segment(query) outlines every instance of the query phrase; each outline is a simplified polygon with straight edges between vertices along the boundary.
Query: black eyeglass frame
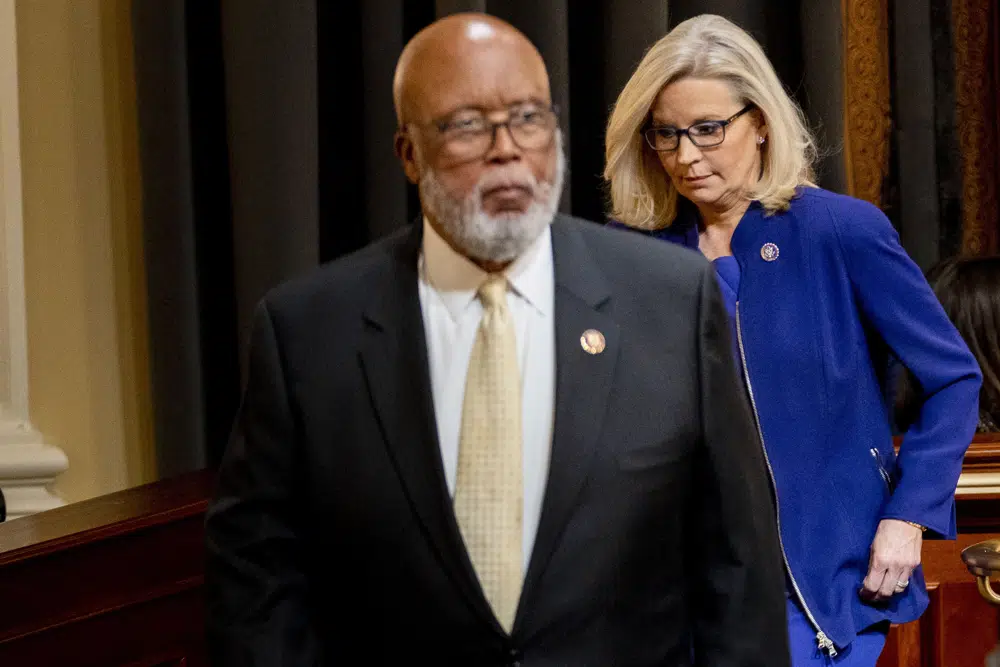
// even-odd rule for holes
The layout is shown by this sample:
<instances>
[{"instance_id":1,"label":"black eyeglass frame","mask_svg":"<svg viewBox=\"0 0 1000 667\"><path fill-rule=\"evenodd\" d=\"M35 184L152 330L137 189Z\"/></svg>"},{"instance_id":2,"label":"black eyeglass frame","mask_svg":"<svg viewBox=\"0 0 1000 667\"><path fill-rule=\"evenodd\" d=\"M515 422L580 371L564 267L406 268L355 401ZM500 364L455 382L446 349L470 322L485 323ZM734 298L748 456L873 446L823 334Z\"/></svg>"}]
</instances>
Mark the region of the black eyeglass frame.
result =
<instances>
[{"instance_id":1,"label":"black eyeglass frame","mask_svg":"<svg viewBox=\"0 0 1000 667\"><path fill-rule=\"evenodd\" d=\"M693 145L699 148L708 148L720 145L725 141L726 128L741 116L756 108L753 104L749 104L725 120L711 120L701 121L686 128L671 128L676 130L674 147L668 148L656 148L655 143L655 132L668 128L661 126L647 127L642 133L647 144L651 149L657 152L672 152L678 150L682 136L687 136ZM699 143L704 137L698 139L690 133L690 129L707 125L713 126L721 130L721 136L718 141L710 140L712 143Z\"/></svg>"},{"instance_id":2,"label":"black eyeglass frame","mask_svg":"<svg viewBox=\"0 0 1000 667\"><path fill-rule=\"evenodd\" d=\"M477 159L488 153L496 144L497 134L499 127L505 127L514 145L523 151L539 150L550 144L559 126L559 106L552 104L547 104L531 101L525 101L510 105L503 110L507 112L507 120L499 121L491 121L486 114L486 110L475 109L481 113L485 125L481 132L484 137L488 134L490 139L482 150L474 155L463 156L463 159ZM537 147L533 148L522 146L516 136L516 125L510 124L515 121L514 114L517 110L531 105L548 116L549 122L548 130L550 135L546 142ZM450 113L448 118L433 120L427 123L407 123L399 130L404 133L409 125L433 129L439 137L447 141L446 133L452 128L453 122L448 119L463 111L460 110Z\"/></svg>"}]
</instances>

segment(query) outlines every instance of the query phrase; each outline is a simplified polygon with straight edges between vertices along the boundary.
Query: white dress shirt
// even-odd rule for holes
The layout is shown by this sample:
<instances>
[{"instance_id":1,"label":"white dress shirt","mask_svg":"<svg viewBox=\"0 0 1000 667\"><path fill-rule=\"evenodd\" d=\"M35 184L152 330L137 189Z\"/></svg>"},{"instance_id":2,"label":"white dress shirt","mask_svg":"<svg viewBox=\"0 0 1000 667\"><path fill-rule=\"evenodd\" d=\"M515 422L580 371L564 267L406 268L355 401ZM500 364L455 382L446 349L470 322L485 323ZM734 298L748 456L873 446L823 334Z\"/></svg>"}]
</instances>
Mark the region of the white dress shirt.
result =
<instances>
[{"instance_id":1,"label":"white dress shirt","mask_svg":"<svg viewBox=\"0 0 1000 667\"><path fill-rule=\"evenodd\" d=\"M510 285L507 294L508 306L514 321L522 389L523 541L524 573L528 566L538 526L547 478L554 419L555 388L554 272L550 230L546 229L534 243L504 271ZM468 364L483 311L476 292L489 275L449 246L425 219L423 223L423 236L418 288L427 342L432 394L441 453L449 493L454 496L458 461L461 421Z\"/></svg>"}]
</instances>

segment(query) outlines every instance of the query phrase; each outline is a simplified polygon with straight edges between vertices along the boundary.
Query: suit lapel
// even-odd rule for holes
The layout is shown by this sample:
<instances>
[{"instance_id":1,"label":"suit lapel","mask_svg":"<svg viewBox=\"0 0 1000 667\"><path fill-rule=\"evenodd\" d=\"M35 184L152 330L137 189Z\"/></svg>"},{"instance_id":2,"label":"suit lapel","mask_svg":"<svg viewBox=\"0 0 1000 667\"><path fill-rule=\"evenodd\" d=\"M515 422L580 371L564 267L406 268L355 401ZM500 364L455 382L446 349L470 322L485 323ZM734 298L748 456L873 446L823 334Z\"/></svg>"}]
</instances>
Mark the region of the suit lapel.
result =
<instances>
[{"instance_id":1,"label":"suit lapel","mask_svg":"<svg viewBox=\"0 0 1000 667\"><path fill-rule=\"evenodd\" d=\"M365 330L361 358L367 384L386 444L412 508L444 569L476 613L500 629L482 592L455 520L445 479L434 414L425 335L419 299L417 265L421 235L420 225L416 224L411 234L390 249L393 254L390 270L374 291L374 297L365 313Z\"/></svg>"},{"instance_id":2,"label":"suit lapel","mask_svg":"<svg viewBox=\"0 0 1000 667\"><path fill-rule=\"evenodd\" d=\"M598 266L592 257L579 231L570 223L557 220L552 229L556 285L555 308L556 363L557 375L554 430L548 477L539 526L522 594L519 617L526 609L557 545L587 478L605 416L620 344L620 329L611 316L611 292ZM592 329L604 335L605 349L596 355L585 351L581 342L582 333Z\"/></svg>"}]
</instances>

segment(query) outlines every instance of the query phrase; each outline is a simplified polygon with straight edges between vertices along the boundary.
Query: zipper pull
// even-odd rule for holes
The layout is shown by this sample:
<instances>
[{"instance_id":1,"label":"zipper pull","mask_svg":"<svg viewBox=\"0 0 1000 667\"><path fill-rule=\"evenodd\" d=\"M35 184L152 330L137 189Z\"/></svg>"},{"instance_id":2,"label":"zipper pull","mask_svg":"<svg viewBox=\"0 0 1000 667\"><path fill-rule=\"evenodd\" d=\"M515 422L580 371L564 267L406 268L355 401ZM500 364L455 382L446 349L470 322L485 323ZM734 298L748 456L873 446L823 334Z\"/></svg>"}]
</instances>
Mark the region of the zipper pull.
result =
<instances>
[{"instance_id":1,"label":"zipper pull","mask_svg":"<svg viewBox=\"0 0 1000 667\"><path fill-rule=\"evenodd\" d=\"M838 652L834 644L823 631L819 631L816 636L818 647L821 651L826 651L831 659L837 656Z\"/></svg>"}]
</instances>

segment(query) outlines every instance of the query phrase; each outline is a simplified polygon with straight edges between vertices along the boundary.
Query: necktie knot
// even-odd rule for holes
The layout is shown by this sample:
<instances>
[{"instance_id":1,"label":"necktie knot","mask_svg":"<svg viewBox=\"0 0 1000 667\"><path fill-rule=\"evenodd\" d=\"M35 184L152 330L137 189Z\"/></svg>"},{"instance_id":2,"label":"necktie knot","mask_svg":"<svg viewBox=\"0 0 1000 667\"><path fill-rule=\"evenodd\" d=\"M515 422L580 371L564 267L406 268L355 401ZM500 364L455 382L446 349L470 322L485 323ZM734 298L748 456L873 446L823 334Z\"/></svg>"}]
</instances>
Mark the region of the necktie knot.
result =
<instances>
[{"instance_id":1,"label":"necktie knot","mask_svg":"<svg viewBox=\"0 0 1000 667\"><path fill-rule=\"evenodd\" d=\"M492 274L483 285L479 288L478 295L484 307L488 310L505 307L506 303L507 279L501 274Z\"/></svg>"}]
</instances>

